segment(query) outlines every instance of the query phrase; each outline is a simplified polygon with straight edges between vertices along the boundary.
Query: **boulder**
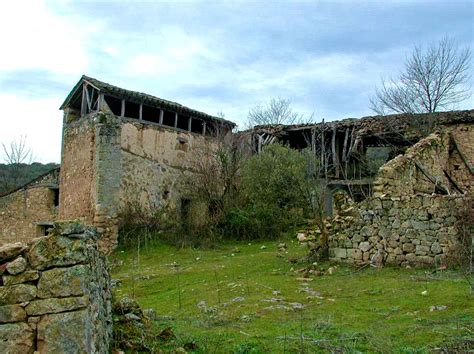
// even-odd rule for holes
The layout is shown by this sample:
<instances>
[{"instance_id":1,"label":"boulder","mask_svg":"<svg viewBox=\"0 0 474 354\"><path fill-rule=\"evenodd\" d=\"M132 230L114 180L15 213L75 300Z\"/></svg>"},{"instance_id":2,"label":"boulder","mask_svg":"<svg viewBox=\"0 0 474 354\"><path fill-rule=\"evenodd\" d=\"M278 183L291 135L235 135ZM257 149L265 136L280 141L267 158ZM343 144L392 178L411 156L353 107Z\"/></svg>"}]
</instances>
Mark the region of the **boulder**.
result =
<instances>
[{"instance_id":1,"label":"boulder","mask_svg":"<svg viewBox=\"0 0 474 354\"><path fill-rule=\"evenodd\" d=\"M14 275L22 273L26 268L27 264L26 259L20 256L7 264L6 268L9 274Z\"/></svg>"},{"instance_id":2,"label":"boulder","mask_svg":"<svg viewBox=\"0 0 474 354\"><path fill-rule=\"evenodd\" d=\"M87 246L85 241L80 239L73 239L61 236L51 235L40 239L37 243L33 245L28 253L28 259L31 266L35 269L41 270L55 266L67 266L76 264L86 262L87 258Z\"/></svg>"},{"instance_id":3,"label":"boulder","mask_svg":"<svg viewBox=\"0 0 474 354\"><path fill-rule=\"evenodd\" d=\"M3 305L19 303L29 301L35 298L37 293L37 289L34 285L22 284L17 285L9 286L0 286L0 305Z\"/></svg>"},{"instance_id":4,"label":"boulder","mask_svg":"<svg viewBox=\"0 0 474 354\"><path fill-rule=\"evenodd\" d=\"M74 296L81 296L86 292L87 286L90 282L90 274L89 267L82 265L77 265L66 268L56 268L43 272L40 278L37 286L38 288L38 297L41 298L61 297Z\"/></svg>"},{"instance_id":5,"label":"boulder","mask_svg":"<svg viewBox=\"0 0 474 354\"><path fill-rule=\"evenodd\" d=\"M23 307L17 304L13 304L15 305L8 305L0 306L0 323L17 322L24 321L26 318L26 313Z\"/></svg>"},{"instance_id":6,"label":"boulder","mask_svg":"<svg viewBox=\"0 0 474 354\"><path fill-rule=\"evenodd\" d=\"M20 254L25 250L27 249L27 245L25 243L17 242L18 243L5 244L7 245L0 246L0 263L2 263L8 260L16 257Z\"/></svg>"},{"instance_id":7,"label":"boulder","mask_svg":"<svg viewBox=\"0 0 474 354\"><path fill-rule=\"evenodd\" d=\"M0 337L1 349L0 347L2 353L24 353L26 354L35 352L34 343L35 336L33 331L26 323L21 322L17 323L0 324Z\"/></svg>"},{"instance_id":8,"label":"boulder","mask_svg":"<svg viewBox=\"0 0 474 354\"><path fill-rule=\"evenodd\" d=\"M3 278L4 285L8 286L11 285L19 284L33 281L37 280L39 277L39 272L34 270L29 270L31 271L26 271L18 275L4 275Z\"/></svg>"},{"instance_id":9,"label":"boulder","mask_svg":"<svg viewBox=\"0 0 474 354\"><path fill-rule=\"evenodd\" d=\"M41 353L89 353L96 352L91 341L93 328L92 324L87 325L90 321L87 310L76 311L54 314L43 315L37 326L37 350Z\"/></svg>"},{"instance_id":10,"label":"boulder","mask_svg":"<svg viewBox=\"0 0 474 354\"><path fill-rule=\"evenodd\" d=\"M26 311L29 316L37 316L45 314L53 313L57 313L75 310L83 308L88 305L88 298L86 295L81 297L57 298L52 298L40 300L31 301L26 307Z\"/></svg>"}]
</instances>

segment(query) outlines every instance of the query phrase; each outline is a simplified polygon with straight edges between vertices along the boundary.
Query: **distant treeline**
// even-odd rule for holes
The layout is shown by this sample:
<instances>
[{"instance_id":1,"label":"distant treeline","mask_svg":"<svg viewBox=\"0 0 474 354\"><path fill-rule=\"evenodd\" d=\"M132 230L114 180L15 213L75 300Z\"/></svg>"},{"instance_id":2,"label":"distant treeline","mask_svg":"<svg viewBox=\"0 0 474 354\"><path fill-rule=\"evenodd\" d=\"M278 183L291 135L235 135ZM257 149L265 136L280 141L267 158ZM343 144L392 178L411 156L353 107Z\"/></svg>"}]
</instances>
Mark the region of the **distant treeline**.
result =
<instances>
[{"instance_id":1,"label":"distant treeline","mask_svg":"<svg viewBox=\"0 0 474 354\"><path fill-rule=\"evenodd\" d=\"M4 194L21 186L42 175L55 168L59 167L59 164L52 163L44 164L36 162L31 164L0 164L0 195Z\"/></svg>"}]
</instances>

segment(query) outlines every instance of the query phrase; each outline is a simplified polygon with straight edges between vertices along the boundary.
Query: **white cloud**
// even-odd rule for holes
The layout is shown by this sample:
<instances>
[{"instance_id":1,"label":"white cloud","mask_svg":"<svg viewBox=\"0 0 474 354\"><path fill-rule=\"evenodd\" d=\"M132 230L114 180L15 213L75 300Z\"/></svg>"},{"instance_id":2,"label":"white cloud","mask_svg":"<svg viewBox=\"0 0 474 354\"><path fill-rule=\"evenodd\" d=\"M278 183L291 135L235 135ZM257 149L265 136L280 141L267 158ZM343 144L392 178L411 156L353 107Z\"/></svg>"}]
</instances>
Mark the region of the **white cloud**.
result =
<instances>
[{"instance_id":1,"label":"white cloud","mask_svg":"<svg viewBox=\"0 0 474 354\"><path fill-rule=\"evenodd\" d=\"M0 71L10 71L32 69L42 69L57 73L78 75L87 69L89 62L84 46L85 38L90 32L89 27L76 26L70 18L63 18L55 16L50 12L43 1L10 1L4 4L0 13L0 46L2 50L0 57Z\"/></svg>"},{"instance_id":2,"label":"white cloud","mask_svg":"<svg viewBox=\"0 0 474 354\"><path fill-rule=\"evenodd\" d=\"M61 103L59 99L26 99L10 94L0 94L0 107L2 107L0 122L2 129L0 129L0 143L9 144L12 140L17 140L22 136L26 136L26 141L27 145L31 150L36 161L45 163L52 162L59 162L60 158L61 142L62 113L57 109ZM0 161L3 161L4 155L2 148L0 151Z\"/></svg>"},{"instance_id":3,"label":"white cloud","mask_svg":"<svg viewBox=\"0 0 474 354\"><path fill-rule=\"evenodd\" d=\"M204 62L208 63L219 60L220 56L218 52L210 48L202 39L186 33L180 27L163 27L153 39L154 40L135 44L136 49L138 54L131 57L124 65L127 73L133 75L137 74L142 75L165 75L197 73Z\"/></svg>"}]
</instances>

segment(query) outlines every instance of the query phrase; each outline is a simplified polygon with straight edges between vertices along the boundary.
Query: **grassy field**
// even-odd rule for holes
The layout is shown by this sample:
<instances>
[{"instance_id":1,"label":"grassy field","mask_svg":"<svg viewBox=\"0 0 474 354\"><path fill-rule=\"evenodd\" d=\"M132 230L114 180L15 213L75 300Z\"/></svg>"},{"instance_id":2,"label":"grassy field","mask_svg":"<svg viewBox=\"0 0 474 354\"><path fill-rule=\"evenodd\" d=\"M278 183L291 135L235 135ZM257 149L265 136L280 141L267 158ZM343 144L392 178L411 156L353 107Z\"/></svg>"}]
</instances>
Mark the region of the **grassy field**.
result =
<instances>
[{"instance_id":1,"label":"grassy field","mask_svg":"<svg viewBox=\"0 0 474 354\"><path fill-rule=\"evenodd\" d=\"M386 352L423 353L439 348L468 348L474 336L474 299L469 294L467 283L455 272L447 271L435 272L423 270L386 268L376 269L368 267L360 270L323 264L317 266L323 275L305 274L296 271L306 265L289 263L287 258L299 258L307 251L295 242L287 241L288 250L282 258L277 256L278 242L236 243L223 245L213 250L191 249L178 250L165 244L125 252L120 250L113 256L112 277L122 282L114 291L115 298L128 296L137 300L142 307L154 309L159 317L154 327L158 334L161 329L171 327L176 338L169 342L157 341L156 347L168 351L185 345L195 352L210 353L358 352Z\"/></svg>"}]
</instances>

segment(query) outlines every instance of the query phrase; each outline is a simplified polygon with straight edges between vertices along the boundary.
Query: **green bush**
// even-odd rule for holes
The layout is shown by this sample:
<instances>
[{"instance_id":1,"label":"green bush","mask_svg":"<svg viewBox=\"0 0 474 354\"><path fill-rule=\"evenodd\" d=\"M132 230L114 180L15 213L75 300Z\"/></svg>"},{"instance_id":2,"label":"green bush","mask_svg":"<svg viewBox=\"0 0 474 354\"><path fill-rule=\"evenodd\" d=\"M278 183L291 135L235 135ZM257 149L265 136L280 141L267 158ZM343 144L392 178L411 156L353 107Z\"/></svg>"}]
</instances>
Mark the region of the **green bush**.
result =
<instances>
[{"instance_id":1,"label":"green bush","mask_svg":"<svg viewBox=\"0 0 474 354\"><path fill-rule=\"evenodd\" d=\"M309 153L297 151L281 145L275 144L266 147L261 154L253 156L244 162L241 170L239 194L235 204L224 211L219 227L224 236L228 238L245 240L252 239L276 239L280 234L290 230L302 222L311 211L310 200L316 187L313 171L315 165L314 156Z\"/></svg>"}]
</instances>

